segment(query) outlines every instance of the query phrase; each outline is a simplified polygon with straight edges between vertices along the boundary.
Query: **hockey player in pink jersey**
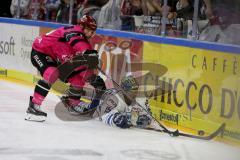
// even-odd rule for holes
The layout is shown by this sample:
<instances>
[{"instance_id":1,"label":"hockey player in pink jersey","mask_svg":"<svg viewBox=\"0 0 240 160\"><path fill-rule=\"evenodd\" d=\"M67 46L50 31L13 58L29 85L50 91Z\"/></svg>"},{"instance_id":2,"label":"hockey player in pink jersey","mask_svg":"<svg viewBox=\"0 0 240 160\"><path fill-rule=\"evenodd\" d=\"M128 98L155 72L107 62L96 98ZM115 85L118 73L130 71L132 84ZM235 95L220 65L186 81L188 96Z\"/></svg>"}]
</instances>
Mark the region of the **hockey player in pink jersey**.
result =
<instances>
[{"instance_id":1,"label":"hockey player in pink jersey","mask_svg":"<svg viewBox=\"0 0 240 160\"><path fill-rule=\"evenodd\" d=\"M96 69L98 65L98 57L97 53L91 46L88 40L94 35L97 27L95 19L90 16L85 15L80 19L80 23L78 25L63 27L52 31L42 36L36 38L34 42L32 47L31 58L32 64L37 68L43 78L39 81L35 87L34 94L30 98L30 102L27 111L28 114L25 120L44 121L47 116L47 113L43 112L40 108L41 105L48 93L50 89L52 84L60 77L59 67L65 63L71 61L73 57L79 56L83 56L86 61L87 65L83 65L76 68L64 81L70 83L70 88L68 92L66 97L62 100L67 106L68 110L72 113L82 113L83 111L82 107L84 102L80 101L81 95L75 93L82 89L86 82L89 82L95 89L102 90L106 89L104 81L98 76L94 75L94 69ZM96 99L96 101L92 103L98 103Z\"/></svg>"}]
</instances>

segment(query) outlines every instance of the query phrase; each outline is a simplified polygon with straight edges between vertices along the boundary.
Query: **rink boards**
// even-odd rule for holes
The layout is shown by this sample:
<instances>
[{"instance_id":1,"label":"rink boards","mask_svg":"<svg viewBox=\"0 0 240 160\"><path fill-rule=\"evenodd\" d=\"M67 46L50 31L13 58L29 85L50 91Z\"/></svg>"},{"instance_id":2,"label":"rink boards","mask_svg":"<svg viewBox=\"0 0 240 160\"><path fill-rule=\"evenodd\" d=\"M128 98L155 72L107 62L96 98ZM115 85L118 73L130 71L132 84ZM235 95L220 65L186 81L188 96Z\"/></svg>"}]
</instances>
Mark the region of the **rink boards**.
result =
<instances>
[{"instance_id":1,"label":"rink boards","mask_svg":"<svg viewBox=\"0 0 240 160\"><path fill-rule=\"evenodd\" d=\"M216 130L222 123L226 123L226 127L224 131L218 138L218 140L228 141L240 143L240 94L239 90L240 55L240 47L229 45L223 45L170 38L165 38L154 36L146 36L134 33L128 33L119 31L105 30L100 29L91 42L94 48L98 50L103 64L102 68L118 82L126 73L134 71L134 73L141 81L143 95L150 97L150 103L153 114L157 119L169 127L178 128L193 134L203 134L199 131L204 131L206 135ZM29 59L32 43L35 37L39 35L44 34L55 28L60 26L59 24L21 20L0 18L1 33L0 40L0 77L12 77L32 83L36 82L38 74L31 64ZM107 81L108 88L112 86L111 82ZM153 87L161 89L154 90Z\"/></svg>"}]
</instances>

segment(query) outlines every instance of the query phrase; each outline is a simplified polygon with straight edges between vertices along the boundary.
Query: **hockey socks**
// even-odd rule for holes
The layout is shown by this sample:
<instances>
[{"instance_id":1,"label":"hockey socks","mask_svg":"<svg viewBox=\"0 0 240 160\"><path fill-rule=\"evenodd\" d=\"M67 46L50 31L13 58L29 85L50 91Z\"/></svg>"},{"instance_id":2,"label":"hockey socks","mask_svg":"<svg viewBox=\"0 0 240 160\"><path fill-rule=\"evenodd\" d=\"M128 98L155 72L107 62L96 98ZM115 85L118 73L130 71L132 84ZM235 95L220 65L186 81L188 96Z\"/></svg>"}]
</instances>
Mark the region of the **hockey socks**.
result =
<instances>
[{"instance_id":1,"label":"hockey socks","mask_svg":"<svg viewBox=\"0 0 240 160\"><path fill-rule=\"evenodd\" d=\"M34 104L41 105L43 101L47 95L51 87L47 82L43 80L39 80L35 88L33 97L32 101Z\"/></svg>"},{"instance_id":2,"label":"hockey socks","mask_svg":"<svg viewBox=\"0 0 240 160\"><path fill-rule=\"evenodd\" d=\"M27 112L27 118L26 116L25 120L34 121L42 122L46 120L47 114L45 112L41 111L40 106L47 95L49 91L51 86L45 81L43 80L39 80L35 88L33 98L31 95L30 99L29 106L26 112Z\"/></svg>"}]
</instances>

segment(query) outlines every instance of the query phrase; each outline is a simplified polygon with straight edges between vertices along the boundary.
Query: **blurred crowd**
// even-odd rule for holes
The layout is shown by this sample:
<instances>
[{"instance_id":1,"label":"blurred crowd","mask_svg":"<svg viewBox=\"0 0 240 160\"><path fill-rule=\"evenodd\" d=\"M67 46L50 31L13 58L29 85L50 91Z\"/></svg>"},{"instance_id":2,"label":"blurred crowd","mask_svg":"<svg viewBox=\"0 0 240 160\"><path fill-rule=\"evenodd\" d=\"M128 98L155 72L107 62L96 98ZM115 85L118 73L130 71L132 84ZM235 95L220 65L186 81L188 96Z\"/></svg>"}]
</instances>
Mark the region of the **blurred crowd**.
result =
<instances>
[{"instance_id":1,"label":"blurred crowd","mask_svg":"<svg viewBox=\"0 0 240 160\"><path fill-rule=\"evenodd\" d=\"M103 28L137 32L141 33L174 37L187 38L192 38L193 27L193 23L197 23L197 35L196 39L218 42L236 44L240 45L240 20L239 16L240 8L240 0L234 0L230 1L226 0L146 0L19 0L8 0L4 0L0 6L0 17L11 17L29 19L47 21L53 22L77 24L79 18L86 14L93 16L97 21L99 28ZM163 23L166 28L163 28ZM72 9L71 15L69 14Z\"/></svg>"}]
</instances>

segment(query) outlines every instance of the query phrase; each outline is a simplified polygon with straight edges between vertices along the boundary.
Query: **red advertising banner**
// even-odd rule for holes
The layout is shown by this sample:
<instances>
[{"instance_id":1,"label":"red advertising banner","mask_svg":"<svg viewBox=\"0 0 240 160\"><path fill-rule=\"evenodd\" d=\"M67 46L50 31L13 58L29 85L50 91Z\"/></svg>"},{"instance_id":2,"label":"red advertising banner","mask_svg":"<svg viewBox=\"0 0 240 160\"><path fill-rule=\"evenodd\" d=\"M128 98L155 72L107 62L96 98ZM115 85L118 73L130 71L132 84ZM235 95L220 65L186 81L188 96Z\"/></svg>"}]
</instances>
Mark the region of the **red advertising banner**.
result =
<instances>
[{"instance_id":1,"label":"red advertising banner","mask_svg":"<svg viewBox=\"0 0 240 160\"><path fill-rule=\"evenodd\" d=\"M139 40L128 39L112 37L99 35L95 35L91 40L91 43L94 48L94 49L98 50L100 59L102 60L102 69L110 76L119 83L122 77L131 72L133 72L133 68L132 63L136 62L140 63L142 62L143 42ZM110 82L107 81L107 82L108 87L112 87L111 86Z\"/></svg>"}]
</instances>

